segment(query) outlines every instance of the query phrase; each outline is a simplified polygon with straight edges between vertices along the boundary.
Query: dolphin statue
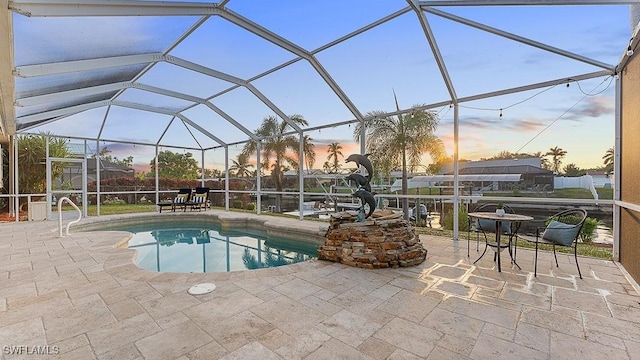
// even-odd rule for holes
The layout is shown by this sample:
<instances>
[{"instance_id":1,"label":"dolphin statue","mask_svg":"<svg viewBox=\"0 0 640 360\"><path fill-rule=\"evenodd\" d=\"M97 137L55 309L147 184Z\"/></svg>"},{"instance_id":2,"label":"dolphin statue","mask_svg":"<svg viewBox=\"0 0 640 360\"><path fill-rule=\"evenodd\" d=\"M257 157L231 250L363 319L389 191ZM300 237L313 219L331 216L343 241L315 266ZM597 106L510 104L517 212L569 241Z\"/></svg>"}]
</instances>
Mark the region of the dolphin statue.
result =
<instances>
[{"instance_id":1,"label":"dolphin statue","mask_svg":"<svg viewBox=\"0 0 640 360\"><path fill-rule=\"evenodd\" d=\"M372 193L361 188L356 191L352 194L352 196L357 197L361 199L362 207L363 209L365 204L368 204L370 208L368 213L365 217L365 219L371 216L375 210L376 206L375 200L373 195Z\"/></svg>"},{"instance_id":2,"label":"dolphin statue","mask_svg":"<svg viewBox=\"0 0 640 360\"><path fill-rule=\"evenodd\" d=\"M371 192L371 186L368 179L364 176L360 174L355 173L348 175L344 180L353 181L356 183L358 187L363 189L369 192Z\"/></svg>"},{"instance_id":3,"label":"dolphin statue","mask_svg":"<svg viewBox=\"0 0 640 360\"><path fill-rule=\"evenodd\" d=\"M373 174L373 168L371 162L368 158L369 154L359 155L361 154L350 154L345 160L345 162L355 162L358 166L362 166L366 169L368 174L367 177L368 180L371 181Z\"/></svg>"}]
</instances>

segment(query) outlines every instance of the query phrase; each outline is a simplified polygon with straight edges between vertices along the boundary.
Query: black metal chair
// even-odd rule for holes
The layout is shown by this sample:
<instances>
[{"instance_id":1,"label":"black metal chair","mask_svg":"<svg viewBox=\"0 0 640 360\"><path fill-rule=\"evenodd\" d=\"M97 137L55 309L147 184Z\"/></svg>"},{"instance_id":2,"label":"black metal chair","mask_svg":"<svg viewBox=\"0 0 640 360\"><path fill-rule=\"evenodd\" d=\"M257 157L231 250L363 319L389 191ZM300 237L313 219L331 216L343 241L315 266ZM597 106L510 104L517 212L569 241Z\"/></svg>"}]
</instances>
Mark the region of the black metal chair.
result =
<instances>
[{"instance_id":1,"label":"black metal chair","mask_svg":"<svg viewBox=\"0 0 640 360\"><path fill-rule=\"evenodd\" d=\"M574 256L580 279L582 279L577 257L577 244L581 230L587 217L587 211L577 208L560 212L548 218L545 222L546 226L536 228L535 253L534 276L538 276L537 275L538 244L548 244L553 246L553 250L556 266L559 267L556 252L556 246L570 247L574 247Z\"/></svg>"},{"instance_id":2,"label":"black metal chair","mask_svg":"<svg viewBox=\"0 0 640 360\"><path fill-rule=\"evenodd\" d=\"M486 233L495 234L496 228L495 222L491 220L475 219L468 217L468 231L467 242L468 258L470 255L470 245L471 237L470 233L472 232L476 233L476 251L479 252L479 237L482 232L485 239L485 243L489 242ZM494 213L498 207L498 204L493 203L479 204L472 212L487 212ZM512 228L512 224L505 220L502 224L502 234L509 236L509 242L516 233ZM503 205L504 213L515 214L515 211L510 207L506 205ZM487 247L485 245L485 253ZM494 254L494 261L496 257ZM515 256L511 257L515 259Z\"/></svg>"}]
</instances>

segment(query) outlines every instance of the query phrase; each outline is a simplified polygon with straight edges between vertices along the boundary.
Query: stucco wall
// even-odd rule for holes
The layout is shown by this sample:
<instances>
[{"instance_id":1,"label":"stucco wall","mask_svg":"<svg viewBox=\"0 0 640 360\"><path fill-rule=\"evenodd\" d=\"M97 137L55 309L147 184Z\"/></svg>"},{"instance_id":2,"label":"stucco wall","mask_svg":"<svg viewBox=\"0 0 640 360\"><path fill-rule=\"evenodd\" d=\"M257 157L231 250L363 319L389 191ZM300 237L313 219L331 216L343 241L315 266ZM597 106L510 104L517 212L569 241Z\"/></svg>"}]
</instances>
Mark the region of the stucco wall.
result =
<instances>
[{"instance_id":1,"label":"stucco wall","mask_svg":"<svg viewBox=\"0 0 640 360\"><path fill-rule=\"evenodd\" d=\"M640 137L640 51L636 51L636 55L633 56L626 69L621 75L622 87L621 127L622 131L621 146L621 179L620 184L621 200L633 204L640 205L640 147L637 142ZM622 210L620 228L620 262L636 281L640 283L640 213L629 210Z\"/></svg>"}]
</instances>

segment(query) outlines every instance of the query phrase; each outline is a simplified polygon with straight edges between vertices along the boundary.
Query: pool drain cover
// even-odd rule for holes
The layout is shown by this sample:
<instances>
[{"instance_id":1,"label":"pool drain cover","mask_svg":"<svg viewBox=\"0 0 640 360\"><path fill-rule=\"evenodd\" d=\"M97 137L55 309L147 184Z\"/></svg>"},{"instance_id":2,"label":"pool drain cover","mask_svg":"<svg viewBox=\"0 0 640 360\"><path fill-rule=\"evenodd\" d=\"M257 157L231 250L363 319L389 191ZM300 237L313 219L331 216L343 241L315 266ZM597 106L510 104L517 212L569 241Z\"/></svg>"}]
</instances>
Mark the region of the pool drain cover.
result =
<instances>
[{"instance_id":1,"label":"pool drain cover","mask_svg":"<svg viewBox=\"0 0 640 360\"><path fill-rule=\"evenodd\" d=\"M201 295L209 293L216 289L216 285L212 283L203 283L201 284L195 285L190 288L189 287L188 293L192 295Z\"/></svg>"}]
</instances>

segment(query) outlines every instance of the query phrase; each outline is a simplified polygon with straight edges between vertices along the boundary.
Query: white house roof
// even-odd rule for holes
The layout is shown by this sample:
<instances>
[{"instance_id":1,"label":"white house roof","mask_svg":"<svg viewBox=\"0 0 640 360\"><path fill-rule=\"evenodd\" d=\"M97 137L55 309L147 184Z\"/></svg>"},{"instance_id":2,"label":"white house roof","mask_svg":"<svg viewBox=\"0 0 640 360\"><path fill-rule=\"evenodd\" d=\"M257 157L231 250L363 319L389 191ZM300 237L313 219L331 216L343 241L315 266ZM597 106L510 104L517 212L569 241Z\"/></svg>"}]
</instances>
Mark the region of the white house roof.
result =
<instances>
[{"instance_id":1,"label":"white house roof","mask_svg":"<svg viewBox=\"0 0 640 360\"><path fill-rule=\"evenodd\" d=\"M521 174L495 174L483 175L479 174L477 175L459 175L458 178L460 182L517 182L521 180ZM432 176L418 176L408 179L408 187L409 189L429 187L441 182L454 182L454 175L434 175ZM392 191L398 191L402 189L401 180L396 180L392 185L390 189Z\"/></svg>"}]
</instances>

